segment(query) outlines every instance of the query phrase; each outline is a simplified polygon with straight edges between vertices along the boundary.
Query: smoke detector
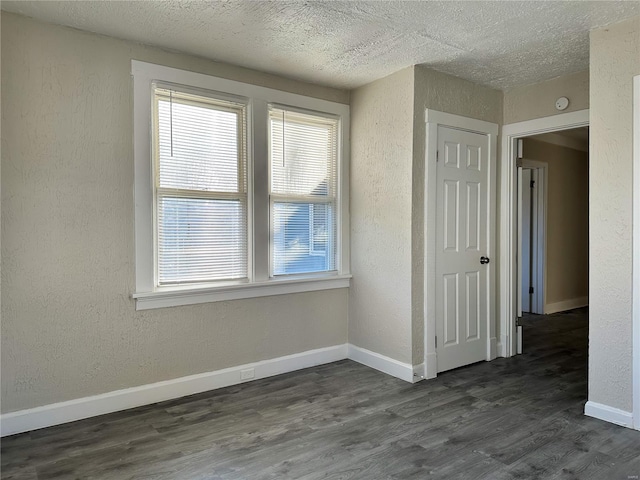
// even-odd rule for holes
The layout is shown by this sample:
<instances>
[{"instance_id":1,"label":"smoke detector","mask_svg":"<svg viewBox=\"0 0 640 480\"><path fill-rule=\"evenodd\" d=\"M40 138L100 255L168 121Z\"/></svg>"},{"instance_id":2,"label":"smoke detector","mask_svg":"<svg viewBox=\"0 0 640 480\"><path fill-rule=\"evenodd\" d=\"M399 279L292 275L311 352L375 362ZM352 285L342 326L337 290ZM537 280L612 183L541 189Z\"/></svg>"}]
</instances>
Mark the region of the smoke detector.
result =
<instances>
[{"instance_id":1,"label":"smoke detector","mask_svg":"<svg viewBox=\"0 0 640 480\"><path fill-rule=\"evenodd\" d=\"M566 97L561 97L556 100L555 104L555 108L560 111L564 110L568 107L569 103L569 99Z\"/></svg>"}]
</instances>

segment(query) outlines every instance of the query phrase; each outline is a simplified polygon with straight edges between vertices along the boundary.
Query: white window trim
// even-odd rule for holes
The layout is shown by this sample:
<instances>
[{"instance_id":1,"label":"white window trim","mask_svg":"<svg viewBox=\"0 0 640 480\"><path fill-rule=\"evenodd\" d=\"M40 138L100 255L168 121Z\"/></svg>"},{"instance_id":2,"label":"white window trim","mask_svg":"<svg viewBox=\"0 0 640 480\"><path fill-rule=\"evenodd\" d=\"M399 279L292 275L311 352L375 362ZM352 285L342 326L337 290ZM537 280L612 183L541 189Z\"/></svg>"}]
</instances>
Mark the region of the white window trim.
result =
<instances>
[{"instance_id":1,"label":"white window trim","mask_svg":"<svg viewBox=\"0 0 640 480\"><path fill-rule=\"evenodd\" d=\"M329 289L348 287L350 282L349 227L349 105L342 104L183 70L132 60L131 69L133 80L134 106L134 174L136 291L131 295L135 299L137 310ZM249 207L248 218L249 282L204 285L156 287L155 280L153 205L153 185L151 147L152 123L152 85L153 81L166 82L248 98L248 181ZM268 162L268 104L279 104L301 109L332 114L341 117L340 127L338 191L339 207L336 229L338 250L336 260L337 272L270 278L269 256L270 252ZM264 118L263 122L252 119ZM263 180L256 183L256 177Z\"/></svg>"},{"instance_id":2,"label":"white window trim","mask_svg":"<svg viewBox=\"0 0 640 480\"><path fill-rule=\"evenodd\" d=\"M325 250L314 250L315 238L315 232L314 228L315 218L315 204L310 204L309 207L309 255L314 256L325 257L330 254L329 249ZM327 205L323 203L322 205Z\"/></svg>"}]
</instances>

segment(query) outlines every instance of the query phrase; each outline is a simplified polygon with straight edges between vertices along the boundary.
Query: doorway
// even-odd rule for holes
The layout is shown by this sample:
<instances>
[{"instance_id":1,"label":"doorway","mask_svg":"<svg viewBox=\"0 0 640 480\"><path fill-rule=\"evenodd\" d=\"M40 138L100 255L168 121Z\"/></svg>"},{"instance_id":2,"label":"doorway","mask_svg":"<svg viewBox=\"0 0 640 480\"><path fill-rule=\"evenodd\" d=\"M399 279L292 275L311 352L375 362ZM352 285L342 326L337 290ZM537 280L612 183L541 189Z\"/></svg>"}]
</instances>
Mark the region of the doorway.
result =
<instances>
[{"instance_id":1,"label":"doorway","mask_svg":"<svg viewBox=\"0 0 640 480\"><path fill-rule=\"evenodd\" d=\"M582 110L503 126L502 135L500 224L500 312L498 352L501 356L509 357L518 353L522 344L522 330L519 326L519 297L521 297L518 255L520 248L519 244L518 187L518 173L517 160L525 157L520 140L537 135L555 133L589 126L589 110ZM557 303L556 307L564 308L568 304ZM548 308L550 299L546 298L544 308ZM549 278L548 271L545 276Z\"/></svg>"},{"instance_id":2,"label":"doorway","mask_svg":"<svg viewBox=\"0 0 640 480\"><path fill-rule=\"evenodd\" d=\"M424 225L425 259L424 263L425 349L424 378L434 378L440 372L483 360L493 360L496 356L495 288L496 269L495 264L496 238L495 231L497 124L427 109L425 113L426 129L425 178L425 220Z\"/></svg>"},{"instance_id":3,"label":"doorway","mask_svg":"<svg viewBox=\"0 0 640 480\"><path fill-rule=\"evenodd\" d=\"M518 178L518 277L520 281L518 311L519 318L528 318L530 327L536 325L535 320L544 314L554 314L588 306L589 278L588 266L589 164L589 135L588 126L551 133L529 136L519 139L523 146L519 150L522 158L517 160ZM520 330L517 354L522 351Z\"/></svg>"}]
</instances>

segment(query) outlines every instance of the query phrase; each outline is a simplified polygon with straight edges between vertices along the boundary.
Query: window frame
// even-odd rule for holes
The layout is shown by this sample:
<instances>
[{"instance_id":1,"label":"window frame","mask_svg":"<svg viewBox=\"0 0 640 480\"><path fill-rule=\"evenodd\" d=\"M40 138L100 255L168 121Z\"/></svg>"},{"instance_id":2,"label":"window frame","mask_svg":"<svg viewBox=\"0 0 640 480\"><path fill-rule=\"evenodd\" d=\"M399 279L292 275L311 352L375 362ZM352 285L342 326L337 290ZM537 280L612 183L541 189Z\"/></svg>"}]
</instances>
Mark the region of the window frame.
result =
<instances>
[{"instance_id":1,"label":"window frame","mask_svg":"<svg viewBox=\"0 0 640 480\"><path fill-rule=\"evenodd\" d=\"M348 105L179 69L132 60L134 139L135 266L135 291L132 295L138 310L338 288L345 288L350 286L349 223L349 109ZM157 286L156 271L156 227L154 223L155 187L152 144L153 140L153 83L175 85L178 89L209 92L219 98L246 98L247 133L247 188L248 280L183 285ZM270 255L271 249L269 185L269 154L268 111L269 105L281 105L294 110L339 117L338 140L336 210L336 271L277 277L270 277Z\"/></svg>"},{"instance_id":2,"label":"window frame","mask_svg":"<svg viewBox=\"0 0 640 480\"><path fill-rule=\"evenodd\" d=\"M160 198L178 197L189 193L188 198L197 199L234 199L245 203L245 217L247 225L245 227L246 243L247 278L238 278L237 282L246 283L248 278L251 265L251 255L249 255L249 241L247 228L249 223L248 160L248 99L244 97L227 95L164 82L154 81L151 86L152 94L152 126L151 141L153 191L154 251L154 284L159 288L183 285L192 285L197 287L208 283L205 282L181 282L160 284L160 258L159 225L159 206ZM172 91L206 98L216 101L229 102L242 106L238 127L238 141L240 150L237 162L238 171L236 192L210 191L205 192L196 190L164 188L159 185L160 179L159 122L159 102L157 98L159 89ZM212 285L219 285L231 280L214 280L208 284ZM239 109L229 109L229 111L239 114ZM218 106L215 110L226 110L225 107ZM247 139L246 144L242 142L243 137ZM176 103L181 101L176 99Z\"/></svg>"},{"instance_id":3,"label":"window frame","mask_svg":"<svg viewBox=\"0 0 640 480\"><path fill-rule=\"evenodd\" d=\"M341 117L332 113L313 111L270 102L268 108L303 114L336 121L336 131L338 136L335 168L336 184L330 196L318 197L277 193L273 192L272 176L273 160L271 156L272 138L270 124L272 119L269 114L269 135L268 139L269 155L269 177L268 181L270 218L270 255L269 270L271 278L286 278L300 274L285 273L275 274L274 244L275 234L273 230L273 212L277 203L309 203L309 255L326 257L334 255L331 248L321 253L313 253L313 213L315 205L328 205L333 206L334 212L338 210L340 205L338 195L340 176L340 145ZM336 243L335 269L330 271L324 271L308 273L302 275L317 274L335 274L339 271L338 254L340 250L338 245L339 239L337 231L338 229L339 215L336 215Z\"/></svg>"}]
</instances>

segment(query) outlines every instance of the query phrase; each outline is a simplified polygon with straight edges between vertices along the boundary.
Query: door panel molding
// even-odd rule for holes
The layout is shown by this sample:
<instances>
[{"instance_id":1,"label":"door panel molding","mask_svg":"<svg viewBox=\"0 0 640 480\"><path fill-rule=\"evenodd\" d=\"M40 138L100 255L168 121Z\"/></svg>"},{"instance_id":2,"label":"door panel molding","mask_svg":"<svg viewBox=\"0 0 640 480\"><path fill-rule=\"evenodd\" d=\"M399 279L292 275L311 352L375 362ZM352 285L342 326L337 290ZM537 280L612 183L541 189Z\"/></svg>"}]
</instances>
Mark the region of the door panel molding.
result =
<instances>
[{"instance_id":1,"label":"door panel molding","mask_svg":"<svg viewBox=\"0 0 640 480\"><path fill-rule=\"evenodd\" d=\"M429 109L425 109L426 133L425 164L424 231L424 331L425 373L426 378L434 378L437 374L436 333L436 244L437 236L444 233L436 231L437 217L437 165L438 127L446 127L487 136L488 181L487 188L487 232L488 248L486 253L492 261L496 257L496 231L497 149L498 124ZM496 260L485 266L489 269L489 278L487 308L487 329L486 360L496 359L497 348L496 331ZM440 161L450 163L452 168L456 163L462 163L461 168L472 170L480 169L479 160L472 151L457 152L441 152ZM467 239L460 239L466 248ZM468 332L458 332L466 337ZM438 339L439 345L446 340Z\"/></svg>"},{"instance_id":2,"label":"door panel molding","mask_svg":"<svg viewBox=\"0 0 640 480\"><path fill-rule=\"evenodd\" d=\"M518 151L517 139L527 136L589 126L589 109L577 111L510 124L502 126L500 182L501 199L500 206L500 274L499 287L500 329L499 356L508 357L516 354L517 348L517 292L518 288L516 259L518 235L517 228L517 176L516 159Z\"/></svg>"}]
</instances>

